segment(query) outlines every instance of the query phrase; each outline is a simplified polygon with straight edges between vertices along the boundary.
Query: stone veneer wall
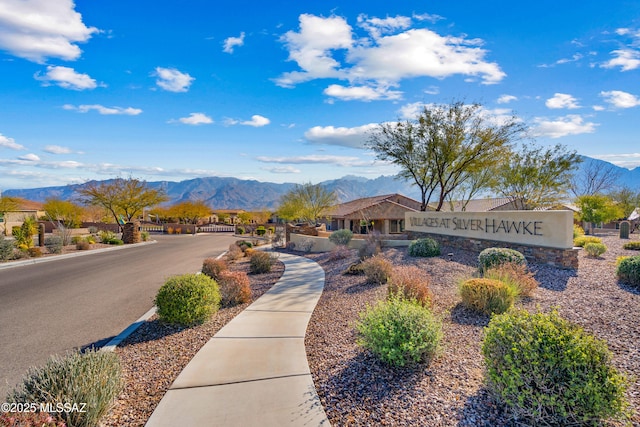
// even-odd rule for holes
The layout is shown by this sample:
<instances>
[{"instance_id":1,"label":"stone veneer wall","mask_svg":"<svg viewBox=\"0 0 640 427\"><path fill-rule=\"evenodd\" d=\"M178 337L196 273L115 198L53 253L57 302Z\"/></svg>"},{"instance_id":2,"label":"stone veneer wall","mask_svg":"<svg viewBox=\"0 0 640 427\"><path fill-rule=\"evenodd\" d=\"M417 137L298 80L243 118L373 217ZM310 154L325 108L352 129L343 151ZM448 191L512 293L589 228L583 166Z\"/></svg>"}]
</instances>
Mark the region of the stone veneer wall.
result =
<instances>
[{"instance_id":1,"label":"stone veneer wall","mask_svg":"<svg viewBox=\"0 0 640 427\"><path fill-rule=\"evenodd\" d=\"M129 222L124 225L122 239L125 244L130 244L137 243L141 242L140 223L136 221L132 221L134 222Z\"/></svg>"},{"instance_id":2,"label":"stone veneer wall","mask_svg":"<svg viewBox=\"0 0 640 427\"><path fill-rule=\"evenodd\" d=\"M553 265L561 268L570 269L578 269L578 249L560 249L509 243L489 240L474 239L466 237L452 236L411 231L407 231L410 240L419 238L428 237L437 241L443 246L447 246L475 252L478 253L487 248L494 247L501 247L513 249L522 253L527 259L536 263Z\"/></svg>"}]
</instances>

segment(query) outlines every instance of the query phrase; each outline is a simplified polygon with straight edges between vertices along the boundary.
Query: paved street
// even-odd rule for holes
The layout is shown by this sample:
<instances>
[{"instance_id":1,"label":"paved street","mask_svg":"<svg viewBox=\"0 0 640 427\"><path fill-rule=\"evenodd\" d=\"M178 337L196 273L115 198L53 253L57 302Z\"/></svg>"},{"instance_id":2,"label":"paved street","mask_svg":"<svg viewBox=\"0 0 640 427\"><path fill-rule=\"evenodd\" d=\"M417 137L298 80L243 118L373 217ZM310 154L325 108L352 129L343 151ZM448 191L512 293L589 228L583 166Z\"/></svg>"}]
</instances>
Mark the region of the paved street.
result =
<instances>
[{"instance_id":1,"label":"paved street","mask_svg":"<svg viewBox=\"0 0 640 427\"><path fill-rule=\"evenodd\" d=\"M153 306L153 300L158 289L170 275L198 272L204 258L218 256L236 239L230 235L202 235L154 236L158 243L119 250L0 270L0 402L4 400L7 391L17 384L29 366L42 365L52 353L63 354L69 350L94 343L103 344L145 313Z\"/></svg>"}]
</instances>

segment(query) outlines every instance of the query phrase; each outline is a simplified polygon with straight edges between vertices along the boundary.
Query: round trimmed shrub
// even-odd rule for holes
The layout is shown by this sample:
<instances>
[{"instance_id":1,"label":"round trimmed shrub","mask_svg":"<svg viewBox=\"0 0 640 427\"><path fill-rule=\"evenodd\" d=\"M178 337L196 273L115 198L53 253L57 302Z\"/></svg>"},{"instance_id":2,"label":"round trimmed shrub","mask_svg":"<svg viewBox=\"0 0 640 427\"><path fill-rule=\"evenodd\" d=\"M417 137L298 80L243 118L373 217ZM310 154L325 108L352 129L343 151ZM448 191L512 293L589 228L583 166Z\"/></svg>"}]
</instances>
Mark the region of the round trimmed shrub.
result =
<instances>
[{"instance_id":1,"label":"round trimmed shrub","mask_svg":"<svg viewBox=\"0 0 640 427\"><path fill-rule=\"evenodd\" d=\"M158 315L161 320L168 323L189 326L202 323L218 310L221 299L217 283L209 277L203 274L186 274L169 278L158 292L155 299Z\"/></svg>"},{"instance_id":2,"label":"round trimmed shrub","mask_svg":"<svg viewBox=\"0 0 640 427\"><path fill-rule=\"evenodd\" d=\"M631 250L640 250L640 241L633 241L631 242L625 243L623 246L624 249Z\"/></svg>"},{"instance_id":3,"label":"round trimmed shrub","mask_svg":"<svg viewBox=\"0 0 640 427\"><path fill-rule=\"evenodd\" d=\"M100 418L106 413L124 385L122 378L120 360L116 353L93 350L70 353L65 356L53 356L41 367L31 368L24 377L21 384L8 395L8 401L18 403L50 403L55 406L59 404L85 404L84 411L67 411L56 413L69 426L94 426L98 425Z\"/></svg>"},{"instance_id":4,"label":"round trimmed shrub","mask_svg":"<svg viewBox=\"0 0 640 427\"><path fill-rule=\"evenodd\" d=\"M469 308L486 314L503 313L507 311L513 304L517 295L517 289L508 283L498 280L483 278L472 278L463 282L460 287L460 295L462 299L462 303Z\"/></svg>"},{"instance_id":5,"label":"round trimmed shrub","mask_svg":"<svg viewBox=\"0 0 640 427\"><path fill-rule=\"evenodd\" d=\"M250 272L254 274L258 274L267 273L271 271L274 260L271 254L264 251L256 251L251 255L250 262Z\"/></svg>"},{"instance_id":6,"label":"round trimmed shrub","mask_svg":"<svg viewBox=\"0 0 640 427\"><path fill-rule=\"evenodd\" d=\"M605 245L601 243L587 243L584 247L585 250L590 257L592 257L596 258L605 253L607 249Z\"/></svg>"},{"instance_id":7,"label":"round trimmed shrub","mask_svg":"<svg viewBox=\"0 0 640 427\"><path fill-rule=\"evenodd\" d=\"M506 263L513 263L527 265L526 259L523 254L515 250L507 248L501 248L491 247L493 248L488 248L481 251L478 257L479 268L482 272L489 268L494 267Z\"/></svg>"},{"instance_id":8,"label":"round trimmed shrub","mask_svg":"<svg viewBox=\"0 0 640 427\"><path fill-rule=\"evenodd\" d=\"M360 313L360 319L356 326L359 333L358 343L371 351L384 362L390 365L401 367L422 362L428 362L437 354L442 336L442 322L434 316L430 310L413 301L405 299L395 295Z\"/></svg>"},{"instance_id":9,"label":"round trimmed shrub","mask_svg":"<svg viewBox=\"0 0 640 427\"><path fill-rule=\"evenodd\" d=\"M524 421L526 425L599 425L602 419L624 417L627 405L625 398L627 380L611 365L611 355L605 342L587 334L579 327L560 317L558 312L530 314L523 309L492 317L485 332L482 351L487 371L487 386L497 401L504 405L515 420Z\"/></svg>"},{"instance_id":10,"label":"round trimmed shrub","mask_svg":"<svg viewBox=\"0 0 640 427\"><path fill-rule=\"evenodd\" d=\"M226 271L228 268L227 262L223 259L210 258L206 258L203 262L201 272L216 281L218 280L219 276L222 271Z\"/></svg>"},{"instance_id":11,"label":"round trimmed shrub","mask_svg":"<svg viewBox=\"0 0 640 427\"><path fill-rule=\"evenodd\" d=\"M339 246L347 246L353 237L353 233L349 230L345 229L341 229L333 232L329 237L329 241Z\"/></svg>"},{"instance_id":12,"label":"round trimmed shrub","mask_svg":"<svg viewBox=\"0 0 640 427\"><path fill-rule=\"evenodd\" d=\"M573 245L576 247L584 247L586 244L591 243L602 243L601 239L595 236L591 236L583 235L584 236L579 236L575 238L574 237Z\"/></svg>"},{"instance_id":13,"label":"round trimmed shrub","mask_svg":"<svg viewBox=\"0 0 640 427\"><path fill-rule=\"evenodd\" d=\"M408 251L408 255L415 257L432 257L439 256L441 253L439 243L433 239L429 238L423 238L414 240L409 244Z\"/></svg>"},{"instance_id":14,"label":"round trimmed shrub","mask_svg":"<svg viewBox=\"0 0 640 427\"><path fill-rule=\"evenodd\" d=\"M533 274L529 271L525 265L512 263L507 263L494 267L490 268L484 271L483 278L498 280L506 283L516 289L517 293L517 297L531 297L534 291L539 285Z\"/></svg>"},{"instance_id":15,"label":"round trimmed shrub","mask_svg":"<svg viewBox=\"0 0 640 427\"><path fill-rule=\"evenodd\" d=\"M379 284L379 285L387 283L388 279L392 273L393 267L390 261L389 261L380 255L376 255L366 259L362 263L362 269L366 278L368 283Z\"/></svg>"},{"instance_id":16,"label":"round trimmed shrub","mask_svg":"<svg viewBox=\"0 0 640 427\"><path fill-rule=\"evenodd\" d=\"M403 266L394 267L388 281L388 290L389 296L397 294L407 299L413 299L423 306L430 307L432 299L432 294L429 288L430 284L429 279L423 270L415 266Z\"/></svg>"},{"instance_id":17,"label":"round trimmed shrub","mask_svg":"<svg viewBox=\"0 0 640 427\"><path fill-rule=\"evenodd\" d=\"M616 273L619 280L624 283L635 286L636 287L640 287L640 256L633 256L621 260L617 267Z\"/></svg>"},{"instance_id":18,"label":"round trimmed shrub","mask_svg":"<svg viewBox=\"0 0 640 427\"><path fill-rule=\"evenodd\" d=\"M217 281L221 296L221 301L224 306L232 306L245 303L251 300L252 293L249 278L245 272L224 270L219 273Z\"/></svg>"}]
</instances>

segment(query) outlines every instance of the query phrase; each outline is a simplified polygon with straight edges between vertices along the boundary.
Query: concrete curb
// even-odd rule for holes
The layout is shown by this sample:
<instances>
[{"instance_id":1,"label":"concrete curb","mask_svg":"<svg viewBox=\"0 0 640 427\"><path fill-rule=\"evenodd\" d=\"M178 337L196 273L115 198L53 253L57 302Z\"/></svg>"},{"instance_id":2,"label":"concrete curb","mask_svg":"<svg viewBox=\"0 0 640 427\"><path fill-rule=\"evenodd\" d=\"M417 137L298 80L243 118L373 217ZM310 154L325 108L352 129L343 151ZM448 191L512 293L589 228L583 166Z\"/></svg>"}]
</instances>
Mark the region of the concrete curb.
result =
<instances>
[{"instance_id":1,"label":"concrete curb","mask_svg":"<svg viewBox=\"0 0 640 427\"><path fill-rule=\"evenodd\" d=\"M112 339L99 350L103 351L110 352L114 351L117 346L128 337L144 323L156 313L158 307L154 306L142 316L135 322L130 325L117 336Z\"/></svg>"},{"instance_id":2,"label":"concrete curb","mask_svg":"<svg viewBox=\"0 0 640 427\"><path fill-rule=\"evenodd\" d=\"M133 244L115 246L107 248L82 251L69 254L65 254L47 257L36 258L18 261L12 261L4 263L0 263L0 270L34 264L57 261L57 260L77 257L91 255L98 253L126 249L157 243L157 241L153 240L150 241Z\"/></svg>"}]
</instances>

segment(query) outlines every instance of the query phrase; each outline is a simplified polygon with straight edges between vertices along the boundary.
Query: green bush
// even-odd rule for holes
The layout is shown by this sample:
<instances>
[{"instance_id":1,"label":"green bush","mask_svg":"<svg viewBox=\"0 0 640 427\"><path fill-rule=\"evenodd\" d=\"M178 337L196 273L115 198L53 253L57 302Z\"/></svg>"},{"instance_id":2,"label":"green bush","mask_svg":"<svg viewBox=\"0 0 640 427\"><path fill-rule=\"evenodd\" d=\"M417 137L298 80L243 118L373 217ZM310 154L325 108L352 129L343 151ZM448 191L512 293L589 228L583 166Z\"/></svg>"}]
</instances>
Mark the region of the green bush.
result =
<instances>
[{"instance_id":1,"label":"green bush","mask_svg":"<svg viewBox=\"0 0 640 427\"><path fill-rule=\"evenodd\" d=\"M624 417L626 410L625 392L628 382L611 364L611 355L605 342L595 338L559 316L558 312L530 314L523 310L493 316L486 330L482 350L487 371L487 385L497 401L503 404L515 420L525 421L525 425L599 425L602 419Z\"/></svg>"},{"instance_id":2,"label":"green bush","mask_svg":"<svg viewBox=\"0 0 640 427\"><path fill-rule=\"evenodd\" d=\"M0 260L4 261L13 259L14 248L15 248L12 241L8 240L5 239L3 235L0 234Z\"/></svg>"},{"instance_id":3,"label":"green bush","mask_svg":"<svg viewBox=\"0 0 640 427\"><path fill-rule=\"evenodd\" d=\"M45 238L45 246L50 253L55 254L59 254L62 252L63 248L63 238L59 236L52 236Z\"/></svg>"},{"instance_id":4,"label":"green bush","mask_svg":"<svg viewBox=\"0 0 640 427\"><path fill-rule=\"evenodd\" d=\"M217 281L221 272L227 270L228 266L226 261L222 259L210 258L206 258L203 262L201 272L216 281Z\"/></svg>"},{"instance_id":5,"label":"green bush","mask_svg":"<svg viewBox=\"0 0 640 427\"><path fill-rule=\"evenodd\" d=\"M116 234L110 231L100 231L99 236L102 243L109 244L112 242L110 241L117 239L117 238Z\"/></svg>"},{"instance_id":6,"label":"green bush","mask_svg":"<svg viewBox=\"0 0 640 427\"><path fill-rule=\"evenodd\" d=\"M82 236L76 235L71 238L71 242L72 244L76 244L81 241L83 240Z\"/></svg>"},{"instance_id":7,"label":"green bush","mask_svg":"<svg viewBox=\"0 0 640 427\"><path fill-rule=\"evenodd\" d=\"M626 283L632 285L636 287L640 287L640 256L633 256L621 260L617 267L616 273L618 278L621 282Z\"/></svg>"},{"instance_id":8,"label":"green bush","mask_svg":"<svg viewBox=\"0 0 640 427\"><path fill-rule=\"evenodd\" d=\"M146 242L147 241L150 239L150 233L147 231L142 231L140 234L142 241Z\"/></svg>"},{"instance_id":9,"label":"green bush","mask_svg":"<svg viewBox=\"0 0 640 427\"><path fill-rule=\"evenodd\" d=\"M579 236L575 238L574 237L573 245L576 247L583 247L588 243L602 243L601 239L597 237L584 235L585 236Z\"/></svg>"},{"instance_id":10,"label":"green bush","mask_svg":"<svg viewBox=\"0 0 640 427\"><path fill-rule=\"evenodd\" d=\"M266 228L263 226L258 226L256 230L256 234L259 236L262 236L266 234Z\"/></svg>"},{"instance_id":11,"label":"green bush","mask_svg":"<svg viewBox=\"0 0 640 427\"><path fill-rule=\"evenodd\" d=\"M379 284L383 284L387 283L388 279L391 275L393 268L392 263L380 255L376 255L365 259L362 263L362 269L367 279L367 283Z\"/></svg>"},{"instance_id":12,"label":"green bush","mask_svg":"<svg viewBox=\"0 0 640 427\"><path fill-rule=\"evenodd\" d=\"M83 353L78 352L70 353L65 356L52 356L43 367L31 368L23 379L21 384L8 395L8 402L25 403L77 404L86 403L83 408L86 412L77 411L59 412L58 414L69 427L80 426L92 427L98 425L100 419L106 412L123 387L120 362L118 355L112 352L107 352L90 350Z\"/></svg>"},{"instance_id":13,"label":"green bush","mask_svg":"<svg viewBox=\"0 0 640 427\"><path fill-rule=\"evenodd\" d=\"M432 257L439 256L441 252L440 249L439 243L433 239L429 238L420 238L422 239L413 240L409 245L408 250L408 254L413 257Z\"/></svg>"},{"instance_id":14,"label":"green bush","mask_svg":"<svg viewBox=\"0 0 640 427\"><path fill-rule=\"evenodd\" d=\"M383 361L389 365L401 367L422 362L428 362L437 354L442 336L442 322L435 317L429 309L424 307L415 301L404 299L397 295L392 295L389 299L382 301L360 313L360 319L356 326L359 333L358 343L371 351Z\"/></svg>"},{"instance_id":15,"label":"green bush","mask_svg":"<svg viewBox=\"0 0 640 427\"><path fill-rule=\"evenodd\" d=\"M605 245L601 243L587 243L584 247L585 250L590 257L594 257L594 258L598 257L606 252L607 249Z\"/></svg>"},{"instance_id":16,"label":"green bush","mask_svg":"<svg viewBox=\"0 0 640 427\"><path fill-rule=\"evenodd\" d=\"M346 229L341 229L333 232L329 237L329 241L339 246L347 246L350 242L353 236L353 234L350 230Z\"/></svg>"},{"instance_id":17,"label":"green bush","mask_svg":"<svg viewBox=\"0 0 640 427\"><path fill-rule=\"evenodd\" d=\"M463 304L467 307L485 314L504 313L512 306L518 293L517 289L507 282L485 278L473 278L462 282L459 289Z\"/></svg>"},{"instance_id":18,"label":"green bush","mask_svg":"<svg viewBox=\"0 0 640 427\"><path fill-rule=\"evenodd\" d=\"M245 228L243 227L238 227L236 228L237 234L241 235L245 234Z\"/></svg>"},{"instance_id":19,"label":"green bush","mask_svg":"<svg viewBox=\"0 0 640 427\"><path fill-rule=\"evenodd\" d=\"M250 259L250 272L253 274L258 274L267 273L271 271L274 260L271 254L263 251L257 251L253 253Z\"/></svg>"},{"instance_id":20,"label":"green bush","mask_svg":"<svg viewBox=\"0 0 640 427\"><path fill-rule=\"evenodd\" d=\"M168 323L188 326L204 322L214 313L218 310L221 298L217 283L208 276L201 274L187 274L179 276L175 276L166 281L157 294L155 300L158 315L161 320Z\"/></svg>"},{"instance_id":21,"label":"green bush","mask_svg":"<svg viewBox=\"0 0 640 427\"><path fill-rule=\"evenodd\" d=\"M493 247L491 248L487 248L480 252L478 259L479 267L480 271L484 271L489 268L497 266L506 263L512 263L526 265L528 264L523 254L515 250L507 248L499 248Z\"/></svg>"},{"instance_id":22,"label":"green bush","mask_svg":"<svg viewBox=\"0 0 640 427\"><path fill-rule=\"evenodd\" d=\"M640 241L633 241L631 242L625 243L623 246L624 249L631 250L640 250Z\"/></svg>"},{"instance_id":23,"label":"green bush","mask_svg":"<svg viewBox=\"0 0 640 427\"><path fill-rule=\"evenodd\" d=\"M584 236L585 234L584 230L580 225L574 224L573 227L573 236L574 240L575 238L580 236Z\"/></svg>"}]
</instances>

